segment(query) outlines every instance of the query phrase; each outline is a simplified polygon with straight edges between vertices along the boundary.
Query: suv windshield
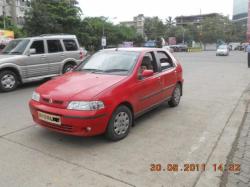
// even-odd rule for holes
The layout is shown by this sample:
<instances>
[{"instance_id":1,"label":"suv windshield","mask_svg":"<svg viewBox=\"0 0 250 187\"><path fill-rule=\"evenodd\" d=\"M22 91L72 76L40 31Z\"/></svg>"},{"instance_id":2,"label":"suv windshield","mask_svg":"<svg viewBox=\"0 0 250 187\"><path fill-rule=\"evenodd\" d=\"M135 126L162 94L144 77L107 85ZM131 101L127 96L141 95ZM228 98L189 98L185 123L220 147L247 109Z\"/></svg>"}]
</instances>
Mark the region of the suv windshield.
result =
<instances>
[{"instance_id":1,"label":"suv windshield","mask_svg":"<svg viewBox=\"0 0 250 187\"><path fill-rule=\"evenodd\" d=\"M81 65L76 69L79 71L88 71L94 73L114 74L121 75L126 75L130 73L133 69L136 63L137 59L139 55L139 52L118 51L101 51L88 58L83 61Z\"/></svg>"},{"instance_id":2,"label":"suv windshield","mask_svg":"<svg viewBox=\"0 0 250 187\"><path fill-rule=\"evenodd\" d=\"M13 40L6 46L2 52L4 54L12 54L19 55L23 54L23 53L27 46L30 40L26 39L16 39L18 40Z\"/></svg>"}]
</instances>

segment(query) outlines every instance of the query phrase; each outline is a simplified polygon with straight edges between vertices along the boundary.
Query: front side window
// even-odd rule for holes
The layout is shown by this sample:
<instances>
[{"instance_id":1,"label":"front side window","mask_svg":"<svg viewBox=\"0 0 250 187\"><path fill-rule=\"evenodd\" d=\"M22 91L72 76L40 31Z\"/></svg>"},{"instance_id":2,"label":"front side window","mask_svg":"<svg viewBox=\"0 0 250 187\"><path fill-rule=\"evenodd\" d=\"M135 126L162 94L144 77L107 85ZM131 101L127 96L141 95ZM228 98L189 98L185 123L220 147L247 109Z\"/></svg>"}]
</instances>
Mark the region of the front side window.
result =
<instances>
[{"instance_id":1,"label":"front side window","mask_svg":"<svg viewBox=\"0 0 250 187\"><path fill-rule=\"evenodd\" d=\"M78 49L77 44L75 40L63 40L63 41L66 51L77 51Z\"/></svg>"},{"instance_id":2,"label":"front side window","mask_svg":"<svg viewBox=\"0 0 250 187\"><path fill-rule=\"evenodd\" d=\"M41 41L34 41L31 46L30 49L35 49L36 51L35 55L36 54L44 54L45 53L44 44L43 40L39 40Z\"/></svg>"},{"instance_id":3,"label":"front side window","mask_svg":"<svg viewBox=\"0 0 250 187\"><path fill-rule=\"evenodd\" d=\"M83 71L88 71L94 73L112 74L123 75L128 75L133 69L137 61L140 52L115 51L102 51L104 52L99 52L95 54L89 58L84 60L80 66L79 66L78 70Z\"/></svg>"},{"instance_id":4,"label":"front side window","mask_svg":"<svg viewBox=\"0 0 250 187\"><path fill-rule=\"evenodd\" d=\"M20 55L24 53L25 50L30 41L29 39L16 39L18 40L13 40L6 46L2 52L4 54Z\"/></svg>"},{"instance_id":5,"label":"front side window","mask_svg":"<svg viewBox=\"0 0 250 187\"><path fill-rule=\"evenodd\" d=\"M60 40L47 40L48 50L49 53L53 53L62 52L63 50Z\"/></svg>"},{"instance_id":6,"label":"front side window","mask_svg":"<svg viewBox=\"0 0 250 187\"><path fill-rule=\"evenodd\" d=\"M168 69L172 67L173 67L173 63L171 59L166 53L167 52L159 51L158 50L157 55L161 65L161 70L163 71Z\"/></svg>"},{"instance_id":7,"label":"front side window","mask_svg":"<svg viewBox=\"0 0 250 187\"><path fill-rule=\"evenodd\" d=\"M149 52L145 54L142 61L141 65L141 69L144 70L153 70L155 73L158 72L157 62L156 61L155 56L153 52Z\"/></svg>"}]
</instances>

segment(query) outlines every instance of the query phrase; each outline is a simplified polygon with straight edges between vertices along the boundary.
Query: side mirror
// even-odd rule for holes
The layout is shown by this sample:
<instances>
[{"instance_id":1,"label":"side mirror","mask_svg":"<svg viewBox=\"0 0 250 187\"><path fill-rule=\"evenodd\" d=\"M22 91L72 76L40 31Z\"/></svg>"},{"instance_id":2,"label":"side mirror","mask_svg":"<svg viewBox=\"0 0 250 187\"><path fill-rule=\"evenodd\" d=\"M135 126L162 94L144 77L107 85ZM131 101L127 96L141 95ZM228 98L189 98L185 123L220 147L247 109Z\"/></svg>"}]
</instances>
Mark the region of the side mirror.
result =
<instances>
[{"instance_id":1,"label":"side mirror","mask_svg":"<svg viewBox=\"0 0 250 187\"><path fill-rule=\"evenodd\" d=\"M29 55L36 54L36 49L35 48L31 48L30 50L29 48Z\"/></svg>"},{"instance_id":2,"label":"side mirror","mask_svg":"<svg viewBox=\"0 0 250 187\"><path fill-rule=\"evenodd\" d=\"M142 75L143 78L147 78L148 77L153 76L154 72L153 70L143 70Z\"/></svg>"}]
</instances>

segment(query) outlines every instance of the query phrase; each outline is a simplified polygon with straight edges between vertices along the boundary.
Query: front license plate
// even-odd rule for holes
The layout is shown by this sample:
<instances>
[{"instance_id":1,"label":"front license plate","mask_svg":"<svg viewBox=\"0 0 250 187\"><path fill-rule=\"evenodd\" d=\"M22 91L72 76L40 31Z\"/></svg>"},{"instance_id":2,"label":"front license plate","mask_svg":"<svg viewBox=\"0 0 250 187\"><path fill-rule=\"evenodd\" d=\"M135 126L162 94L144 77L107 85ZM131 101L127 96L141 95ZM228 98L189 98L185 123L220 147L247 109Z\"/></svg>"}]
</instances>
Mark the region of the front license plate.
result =
<instances>
[{"instance_id":1,"label":"front license plate","mask_svg":"<svg viewBox=\"0 0 250 187\"><path fill-rule=\"evenodd\" d=\"M43 121L58 125L61 125L61 120L60 116L51 115L46 113L40 112L38 112L38 118Z\"/></svg>"}]
</instances>

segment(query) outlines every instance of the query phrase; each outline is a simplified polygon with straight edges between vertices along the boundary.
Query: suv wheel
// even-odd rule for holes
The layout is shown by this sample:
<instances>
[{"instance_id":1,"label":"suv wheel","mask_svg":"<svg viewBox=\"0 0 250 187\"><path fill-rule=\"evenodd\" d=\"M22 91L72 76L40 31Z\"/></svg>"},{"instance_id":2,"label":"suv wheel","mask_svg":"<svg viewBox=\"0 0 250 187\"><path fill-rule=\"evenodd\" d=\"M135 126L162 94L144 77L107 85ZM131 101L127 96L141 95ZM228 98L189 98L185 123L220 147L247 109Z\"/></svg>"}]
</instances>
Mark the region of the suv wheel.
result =
<instances>
[{"instance_id":1,"label":"suv wheel","mask_svg":"<svg viewBox=\"0 0 250 187\"><path fill-rule=\"evenodd\" d=\"M177 84L174 90L171 98L169 102L168 103L171 107L175 107L175 106L179 105L179 104L181 97L181 85L179 84Z\"/></svg>"},{"instance_id":2,"label":"suv wheel","mask_svg":"<svg viewBox=\"0 0 250 187\"><path fill-rule=\"evenodd\" d=\"M132 119L133 121L131 110L127 107L123 105L121 106L119 106L112 115L112 117L110 121L106 130L106 137L111 140L113 141L117 141L122 139L126 137L128 135L130 128L132 124Z\"/></svg>"},{"instance_id":3,"label":"suv wheel","mask_svg":"<svg viewBox=\"0 0 250 187\"><path fill-rule=\"evenodd\" d=\"M18 84L18 80L17 75L12 71L7 70L0 72L0 91L7 92L12 91L16 88Z\"/></svg>"},{"instance_id":4,"label":"suv wheel","mask_svg":"<svg viewBox=\"0 0 250 187\"><path fill-rule=\"evenodd\" d=\"M72 63L68 63L66 64L65 64L63 68L63 73L62 71L63 74L68 72L72 70L73 70L74 66L76 65Z\"/></svg>"}]
</instances>

